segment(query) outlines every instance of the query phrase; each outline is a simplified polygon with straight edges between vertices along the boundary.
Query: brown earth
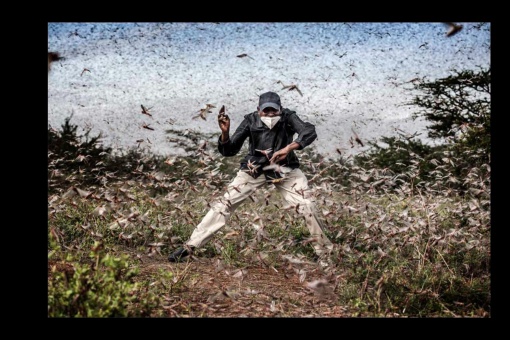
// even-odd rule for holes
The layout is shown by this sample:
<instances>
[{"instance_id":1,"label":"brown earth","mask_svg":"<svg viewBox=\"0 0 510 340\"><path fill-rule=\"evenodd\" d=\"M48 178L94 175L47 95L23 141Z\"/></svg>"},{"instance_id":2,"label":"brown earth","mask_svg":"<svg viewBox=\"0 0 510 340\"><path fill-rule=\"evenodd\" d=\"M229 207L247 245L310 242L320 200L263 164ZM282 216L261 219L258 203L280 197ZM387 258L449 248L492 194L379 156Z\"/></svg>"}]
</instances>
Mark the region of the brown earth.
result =
<instances>
[{"instance_id":1,"label":"brown earth","mask_svg":"<svg viewBox=\"0 0 510 340\"><path fill-rule=\"evenodd\" d=\"M339 276L334 274L337 270L330 267L325 269L316 263L291 263L284 259L276 266L268 265L262 260L257 264L241 268L230 267L222 263L219 258L193 257L186 262L178 263L169 263L165 256L157 256L141 258L139 279L148 280L152 277L157 277L162 269L173 273L173 283L167 288L169 292L163 298L163 307L169 317L243 317L252 318L281 317L353 317L346 308L338 303L338 297L335 293Z\"/></svg>"}]
</instances>

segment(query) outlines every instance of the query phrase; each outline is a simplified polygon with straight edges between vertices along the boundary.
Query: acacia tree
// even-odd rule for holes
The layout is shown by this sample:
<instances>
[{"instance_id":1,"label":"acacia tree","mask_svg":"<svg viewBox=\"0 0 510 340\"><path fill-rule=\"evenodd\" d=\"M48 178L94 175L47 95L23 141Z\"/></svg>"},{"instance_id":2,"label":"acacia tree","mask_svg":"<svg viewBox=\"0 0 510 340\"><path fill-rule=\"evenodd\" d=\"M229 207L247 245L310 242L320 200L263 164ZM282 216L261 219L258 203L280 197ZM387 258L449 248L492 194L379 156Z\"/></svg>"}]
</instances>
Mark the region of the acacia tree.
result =
<instances>
[{"instance_id":1,"label":"acacia tree","mask_svg":"<svg viewBox=\"0 0 510 340\"><path fill-rule=\"evenodd\" d=\"M413 118L423 117L431 123L427 128L429 137L433 139L444 139L446 143L461 146L460 150L466 149L476 149L480 148L484 150L482 161L489 161L490 153L490 126L491 104L491 73L490 69L477 71L468 70L460 72L456 70L454 75L431 82L426 82L415 84L415 88L425 94L415 97L410 104L418 107L421 109L413 114Z\"/></svg>"},{"instance_id":2,"label":"acacia tree","mask_svg":"<svg viewBox=\"0 0 510 340\"><path fill-rule=\"evenodd\" d=\"M449 178L442 185L457 189L461 194L470 188L470 182L465 181L466 176L477 173L482 182L481 186L490 187L490 156L491 72L490 68L477 70L453 71L454 75L428 82L424 81L414 84L414 88L423 94L415 96L408 104L419 108L413 115L414 119L422 117L430 123L426 128L430 139L439 141L438 146L428 147L415 138L416 134L409 137L402 135L395 137L382 137L381 141L388 146L384 147L373 141L369 142L370 148L367 153L356 158L356 163L364 167L375 166L390 168L394 173L402 173L407 165L414 161L419 160L420 180L431 180L430 171L437 170L434 174L443 173L443 178Z\"/></svg>"}]
</instances>

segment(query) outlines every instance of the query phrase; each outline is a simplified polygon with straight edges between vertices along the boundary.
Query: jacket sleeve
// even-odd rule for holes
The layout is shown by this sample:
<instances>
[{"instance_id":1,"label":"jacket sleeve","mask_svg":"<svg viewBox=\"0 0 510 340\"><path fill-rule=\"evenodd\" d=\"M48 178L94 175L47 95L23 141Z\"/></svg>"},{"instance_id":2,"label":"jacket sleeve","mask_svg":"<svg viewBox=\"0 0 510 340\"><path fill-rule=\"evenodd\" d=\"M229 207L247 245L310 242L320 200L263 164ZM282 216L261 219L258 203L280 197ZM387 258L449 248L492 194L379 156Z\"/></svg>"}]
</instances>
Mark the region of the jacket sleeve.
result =
<instances>
[{"instance_id":1,"label":"jacket sleeve","mask_svg":"<svg viewBox=\"0 0 510 340\"><path fill-rule=\"evenodd\" d=\"M312 123L302 121L297 115L294 111L290 111L288 118L288 123L292 128L298 135L294 142L296 142L301 146L296 150L300 150L311 144L317 137L315 127Z\"/></svg>"},{"instance_id":2,"label":"jacket sleeve","mask_svg":"<svg viewBox=\"0 0 510 340\"><path fill-rule=\"evenodd\" d=\"M249 127L249 122L245 115L245 117L234 133L224 144L221 140L221 133L218 139L218 150L220 154L227 157L231 156L235 156L240 150L244 142L249 135L250 132Z\"/></svg>"}]
</instances>

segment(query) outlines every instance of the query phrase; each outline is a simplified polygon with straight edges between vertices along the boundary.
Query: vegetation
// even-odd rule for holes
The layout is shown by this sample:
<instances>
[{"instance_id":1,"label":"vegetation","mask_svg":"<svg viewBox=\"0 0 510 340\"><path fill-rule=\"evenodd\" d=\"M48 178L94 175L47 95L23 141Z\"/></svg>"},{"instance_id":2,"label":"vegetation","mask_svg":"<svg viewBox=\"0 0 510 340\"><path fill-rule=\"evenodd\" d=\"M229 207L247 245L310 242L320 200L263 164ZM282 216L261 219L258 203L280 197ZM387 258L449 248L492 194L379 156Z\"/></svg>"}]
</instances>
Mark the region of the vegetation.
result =
<instances>
[{"instance_id":1,"label":"vegetation","mask_svg":"<svg viewBox=\"0 0 510 340\"><path fill-rule=\"evenodd\" d=\"M201 142L212 137L175 132L189 153L187 157L161 158L128 150L125 154L113 156L110 149L101 145L100 136L79 135L68 119L60 130L48 129L48 317L491 317L490 178L490 70L477 72L459 72L447 78L416 85L424 94L410 103L422 109L417 114L432 122L429 137L443 140L436 146L424 145L413 136L383 137L382 143L370 142L371 150L351 160L326 161L307 148L300 153L302 167L316 196L318 211L326 223L326 233L335 244L327 267L315 263L306 226L296 207L283 205L278 193L271 185L264 188L234 212L228 224L188 262L175 264L167 262L167 255L186 240L214 200L221 197L235 172L240 157L224 158L217 154L214 143Z\"/></svg>"}]
</instances>

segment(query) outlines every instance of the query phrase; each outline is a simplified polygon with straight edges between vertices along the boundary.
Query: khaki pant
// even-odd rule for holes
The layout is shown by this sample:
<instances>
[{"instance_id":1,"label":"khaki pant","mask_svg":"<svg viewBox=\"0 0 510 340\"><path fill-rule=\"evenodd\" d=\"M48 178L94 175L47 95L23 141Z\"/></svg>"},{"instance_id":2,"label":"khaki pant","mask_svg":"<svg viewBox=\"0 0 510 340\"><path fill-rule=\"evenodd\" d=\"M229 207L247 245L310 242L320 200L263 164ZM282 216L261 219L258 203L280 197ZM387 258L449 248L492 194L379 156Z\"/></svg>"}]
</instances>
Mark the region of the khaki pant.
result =
<instances>
[{"instance_id":1,"label":"khaki pant","mask_svg":"<svg viewBox=\"0 0 510 340\"><path fill-rule=\"evenodd\" d=\"M262 186L267 184L264 174L255 179L245 172L240 169L235 178L228 186L228 190L224 195L224 199L215 203L194 230L190 238L186 243L188 246L200 247L211 239L216 232L226 224L230 217L231 213L235 211L249 196ZM321 256L324 252L332 249L332 244L322 230L322 221L318 215L313 202L313 197L309 188L307 179L300 169L296 168L285 174L285 180L274 184L287 204L295 206L299 205L298 212L304 215L307 227L311 235L315 240L312 244L317 255Z\"/></svg>"}]
</instances>

